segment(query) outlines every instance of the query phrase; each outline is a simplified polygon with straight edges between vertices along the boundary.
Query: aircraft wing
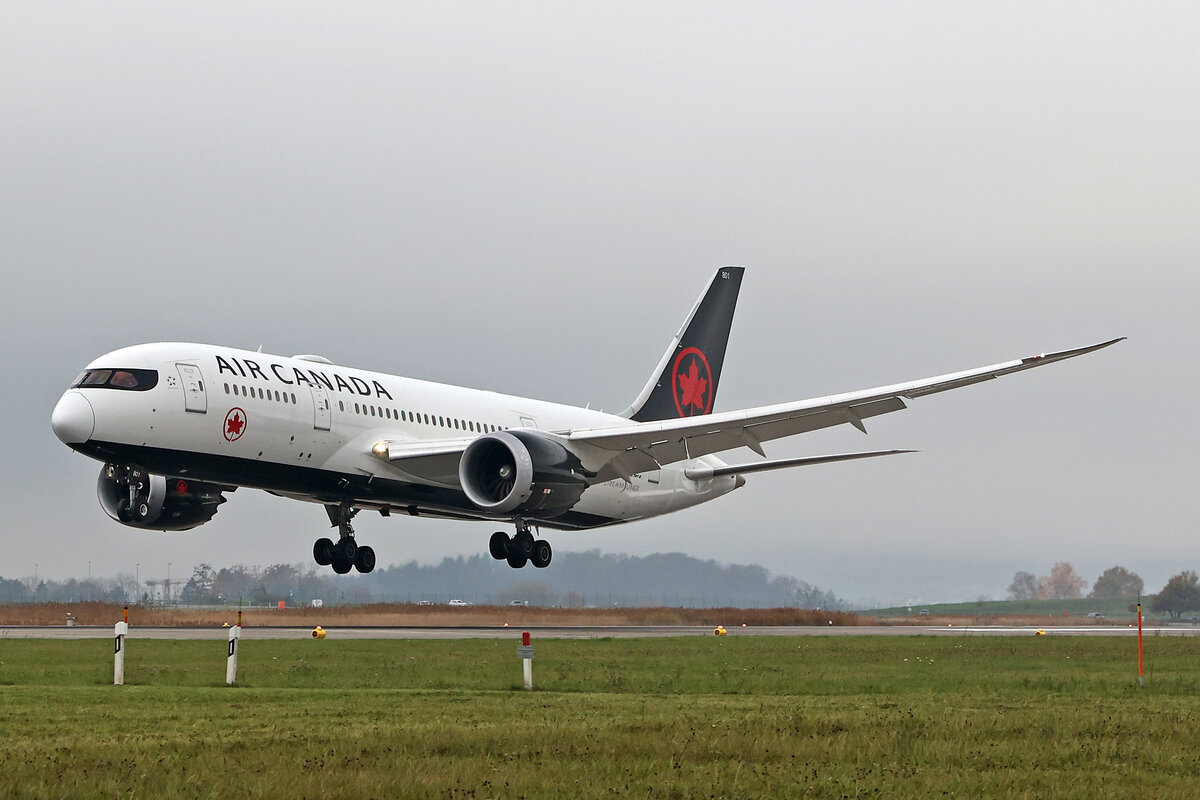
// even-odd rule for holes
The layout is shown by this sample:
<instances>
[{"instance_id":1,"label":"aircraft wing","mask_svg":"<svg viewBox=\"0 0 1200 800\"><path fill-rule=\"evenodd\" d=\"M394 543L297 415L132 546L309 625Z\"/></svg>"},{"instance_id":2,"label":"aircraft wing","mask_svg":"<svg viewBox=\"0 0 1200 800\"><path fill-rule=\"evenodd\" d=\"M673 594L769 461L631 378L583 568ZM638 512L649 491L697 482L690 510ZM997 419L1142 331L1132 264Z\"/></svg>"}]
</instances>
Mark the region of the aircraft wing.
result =
<instances>
[{"instance_id":1,"label":"aircraft wing","mask_svg":"<svg viewBox=\"0 0 1200 800\"><path fill-rule=\"evenodd\" d=\"M701 416L592 429L573 430L560 440L580 456L585 466L596 472L596 480L607 480L659 468L670 463L745 446L764 456L762 442L842 424L850 424L865 432L864 419L906 408L905 400L954 389L1093 352L1121 341L1123 337L1091 346L1031 357L919 380L819 398Z\"/></svg>"},{"instance_id":2,"label":"aircraft wing","mask_svg":"<svg viewBox=\"0 0 1200 800\"><path fill-rule=\"evenodd\" d=\"M390 464L416 482L451 488L459 488L458 465L462 453L473 438L459 438L430 441L386 441L376 444L372 449L373 454Z\"/></svg>"}]
</instances>

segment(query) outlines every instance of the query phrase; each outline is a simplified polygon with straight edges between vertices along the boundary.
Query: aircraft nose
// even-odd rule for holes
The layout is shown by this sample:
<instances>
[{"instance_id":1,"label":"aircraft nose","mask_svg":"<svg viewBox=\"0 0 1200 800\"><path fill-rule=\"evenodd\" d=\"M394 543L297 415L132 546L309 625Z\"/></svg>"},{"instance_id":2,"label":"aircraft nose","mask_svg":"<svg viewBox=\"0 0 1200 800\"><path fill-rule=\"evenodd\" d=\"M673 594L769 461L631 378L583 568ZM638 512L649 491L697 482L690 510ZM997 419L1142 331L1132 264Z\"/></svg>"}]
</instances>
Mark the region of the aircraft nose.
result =
<instances>
[{"instance_id":1,"label":"aircraft nose","mask_svg":"<svg viewBox=\"0 0 1200 800\"><path fill-rule=\"evenodd\" d=\"M94 430L95 418L92 406L80 392L71 390L65 393L59 400L52 413L51 424L55 435L67 445L87 442Z\"/></svg>"}]
</instances>

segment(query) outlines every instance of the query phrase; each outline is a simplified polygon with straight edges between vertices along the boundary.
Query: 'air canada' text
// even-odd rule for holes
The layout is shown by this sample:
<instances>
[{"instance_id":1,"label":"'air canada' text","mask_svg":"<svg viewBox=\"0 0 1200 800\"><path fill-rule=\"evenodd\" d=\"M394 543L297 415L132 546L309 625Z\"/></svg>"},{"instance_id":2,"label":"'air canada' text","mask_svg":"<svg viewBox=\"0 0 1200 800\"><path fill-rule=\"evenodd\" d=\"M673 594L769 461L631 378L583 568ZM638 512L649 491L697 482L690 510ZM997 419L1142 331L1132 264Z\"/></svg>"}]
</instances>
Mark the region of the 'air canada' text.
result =
<instances>
[{"instance_id":1,"label":"'air canada' text","mask_svg":"<svg viewBox=\"0 0 1200 800\"><path fill-rule=\"evenodd\" d=\"M303 371L297 367L290 367L275 363L267 365L266 370L251 359L239 359L231 356L227 359L217 354L216 358L219 373L226 373L244 378L255 378L268 382L273 379L266 374L268 370L275 380L287 385L307 385L311 387L322 386L331 391L336 391L365 396L393 399L389 392L376 380L367 381L352 375L347 379L336 373L332 373L332 380L323 372L313 369Z\"/></svg>"}]
</instances>

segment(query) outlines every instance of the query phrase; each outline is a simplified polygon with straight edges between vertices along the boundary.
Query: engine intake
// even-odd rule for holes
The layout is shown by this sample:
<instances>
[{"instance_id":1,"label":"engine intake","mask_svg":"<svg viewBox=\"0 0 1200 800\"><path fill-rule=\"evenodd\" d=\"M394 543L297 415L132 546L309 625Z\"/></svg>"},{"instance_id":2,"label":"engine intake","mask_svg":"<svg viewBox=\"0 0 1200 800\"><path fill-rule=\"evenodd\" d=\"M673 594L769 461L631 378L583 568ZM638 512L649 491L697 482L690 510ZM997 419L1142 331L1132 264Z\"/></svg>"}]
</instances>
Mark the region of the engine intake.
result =
<instances>
[{"instance_id":1,"label":"engine intake","mask_svg":"<svg viewBox=\"0 0 1200 800\"><path fill-rule=\"evenodd\" d=\"M575 505L588 485L584 472L577 457L561 445L532 431L518 430L486 434L472 441L464 451L459 464L459 481L468 498L481 509L498 514L525 514L536 512L547 517L561 514Z\"/></svg>"},{"instance_id":2,"label":"engine intake","mask_svg":"<svg viewBox=\"0 0 1200 800\"><path fill-rule=\"evenodd\" d=\"M132 527L165 531L183 531L202 525L215 515L218 506L226 501L220 485L152 474L137 466L109 463L101 470L97 485L99 504L110 518Z\"/></svg>"}]
</instances>

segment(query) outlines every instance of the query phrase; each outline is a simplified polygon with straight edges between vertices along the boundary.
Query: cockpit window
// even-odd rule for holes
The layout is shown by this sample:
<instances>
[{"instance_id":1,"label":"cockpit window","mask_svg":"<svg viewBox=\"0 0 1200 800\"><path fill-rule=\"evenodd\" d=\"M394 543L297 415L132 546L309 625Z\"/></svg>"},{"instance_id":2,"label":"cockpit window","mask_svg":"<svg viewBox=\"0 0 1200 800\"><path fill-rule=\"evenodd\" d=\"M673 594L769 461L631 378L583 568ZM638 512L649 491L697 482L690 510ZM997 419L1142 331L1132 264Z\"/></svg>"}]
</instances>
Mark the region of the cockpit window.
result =
<instances>
[{"instance_id":1,"label":"cockpit window","mask_svg":"<svg viewBox=\"0 0 1200 800\"><path fill-rule=\"evenodd\" d=\"M153 388L157 384L158 374L156 370L134 369L94 369L83 372L72 385L72 388L108 388L137 391L146 391Z\"/></svg>"}]
</instances>

